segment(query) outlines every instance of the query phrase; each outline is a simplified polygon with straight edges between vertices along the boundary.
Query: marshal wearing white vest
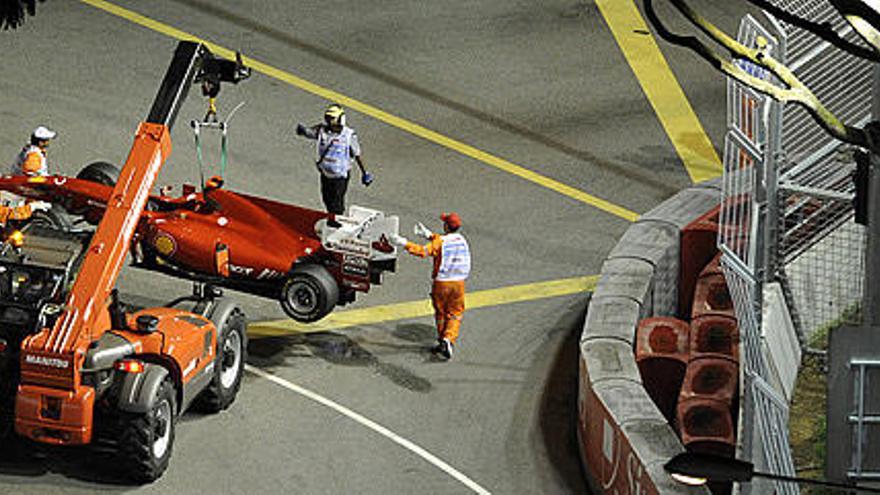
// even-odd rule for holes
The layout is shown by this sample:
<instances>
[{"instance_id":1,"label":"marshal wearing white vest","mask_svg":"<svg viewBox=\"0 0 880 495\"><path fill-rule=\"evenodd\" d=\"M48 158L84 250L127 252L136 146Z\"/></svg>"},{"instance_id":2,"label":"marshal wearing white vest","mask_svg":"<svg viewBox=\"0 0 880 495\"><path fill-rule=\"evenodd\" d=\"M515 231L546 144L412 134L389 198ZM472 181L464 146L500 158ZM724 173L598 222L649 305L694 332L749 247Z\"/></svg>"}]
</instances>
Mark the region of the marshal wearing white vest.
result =
<instances>
[{"instance_id":1,"label":"marshal wearing white vest","mask_svg":"<svg viewBox=\"0 0 880 495\"><path fill-rule=\"evenodd\" d=\"M433 256L434 260L432 275L433 281L431 295L438 335L438 344L431 350L447 360L451 359L454 347L460 332L460 327L465 307L465 283L471 271L471 254L468 242L459 231L462 225L460 216L455 213L444 213L440 217L444 224L444 234L434 234L421 224L417 224L415 233L429 239L429 244L421 245L410 242L404 237L397 235L392 236L392 241L396 244L402 246L411 254L421 257Z\"/></svg>"},{"instance_id":2,"label":"marshal wearing white vest","mask_svg":"<svg viewBox=\"0 0 880 495\"><path fill-rule=\"evenodd\" d=\"M296 130L297 134L317 141L317 156L316 165L321 174L321 186L322 200L328 212L338 216L345 213L344 199L347 189L353 159L360 168L363 186L370 186L374 177L366 171L361 154L361 148L356 132L345 124L345 112L339 104L331 104L324 112L324 123L311 126L298 124ZM327 221L328 227L340 227L334 216Z\"/></svg>"},{"instance_id":3,"label":"marshal wearing white vest","mask_svg":"<svg viewBox=\"0 0 880 495\"><path fill-rule=\"evenodd\" d=\"M10 175L44 176L49 174L47 155L47 149L51 140L55 138L56 133L43 126L39 126L34 131L31 136L29 143L25 145L17 156L10 169Z\"/></svg>"}]
</instances>

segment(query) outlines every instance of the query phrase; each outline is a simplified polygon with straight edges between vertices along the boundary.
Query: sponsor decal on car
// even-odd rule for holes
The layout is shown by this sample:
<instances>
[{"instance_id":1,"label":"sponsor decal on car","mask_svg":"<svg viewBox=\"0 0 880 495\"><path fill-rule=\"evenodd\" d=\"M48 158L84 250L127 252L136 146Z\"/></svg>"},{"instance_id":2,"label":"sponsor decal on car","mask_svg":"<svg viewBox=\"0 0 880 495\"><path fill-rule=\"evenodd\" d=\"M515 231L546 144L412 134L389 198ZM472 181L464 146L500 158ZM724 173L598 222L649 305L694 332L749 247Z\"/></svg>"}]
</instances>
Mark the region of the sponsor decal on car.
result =
<instances>
[{"instance_id":1,"label":"sponsor decal on car","mask_svg":"<svg viewBox=\"0 0 880 495\"><path fill-rule=\"evenodd\" d=\"M369 259L359 256L345 255L343 261L342 268L342 272L347 275L352 275L360 277L367 277L369 273Z\"/></svg>"},{"instance_id":2,"label":"sponsor decal on car","mask_svg":"<svg viewBox=\"0 0 880 495\"><path fill-rule=\"evenodd\" d=\"M354 281L349 279L343 279L341 284L345 286L356 290L363 291L367 291L369 288L369 284L365 282Z\"/></svg>"},{"instance_id":3,"label":"sponsor decal on car","mask_svg":"<svg viewBox=\"0 0 880 495\"><path fill-rule=\"evenodd\" d=\"M359 240L352 238L342 238L337 240L333 240L327 243L326 247L331 250L345 254L351 254L364 257L368 257L370 254L370 247L368 242Z\"/></svg>"},{"instance_id":4,"label":"sponsor decal on car","mask_svg":"<svg viewBox=\"0 0 880 495\"><path fill-rule=\"evenodd\" d=\"M228 265L230 272L234 274L241 275L249 277L254 271L254 268L237 265L230 263Z\"/></svg>"},{"instance_id":5,"label":"sponsor decal on car","mask_svg":"<svg viewBox=\"0 0 880 495\"><path fill-rule=\"evenodd\" d=\"M267 268L264 268L256 278L259 280L266 279L276 279L284 275L278 271Z\"/></svg>"}]
</instances>

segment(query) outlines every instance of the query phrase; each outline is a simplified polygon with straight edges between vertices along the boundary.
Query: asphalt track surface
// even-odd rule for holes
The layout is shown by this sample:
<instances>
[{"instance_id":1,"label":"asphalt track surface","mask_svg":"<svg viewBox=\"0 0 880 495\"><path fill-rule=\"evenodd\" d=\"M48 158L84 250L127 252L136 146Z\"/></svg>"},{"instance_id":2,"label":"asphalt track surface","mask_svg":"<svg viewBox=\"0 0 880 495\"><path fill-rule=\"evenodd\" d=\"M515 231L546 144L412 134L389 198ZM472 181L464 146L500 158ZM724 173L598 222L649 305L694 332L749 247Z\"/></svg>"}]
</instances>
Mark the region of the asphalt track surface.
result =
<instances>
[{"instance_id":1,"label":"asphalt track surface","mask_svg":"<svg viewBox=\"0 0 880 495\"><path fill-rule=\"evenodd\" d=\"M144 118L181 32L241 52L264 68L243 84L222 91L220 115L245 100L231 124L227 187L320 209L312 144L294 137L295 122L317 122L330 97L349 103L349 123L360 133L366 162L378 179L369 189L352 182L347 201L400 215L405 236L417 220L439 230L438 213L453 210L461 214L476 259L468 290L473 296L453 362L435 362L426 351L435 334L426 304L430 262L402 257L397 273L337 316L357 315L348 325L341 318L311 329L287 324L277 303L237 294L251 319L249 370L237 401L227 412L214 416L185 415L179 423L172 464L162 479L149 486L129 486L113 471L114 456L77 449L59 451L11 441L0 448L0 494L126 493L363 493L587 493L574 442L578 338L592 287L603 259L632 220L692 182L689 170L671 140L597 4L591 1L374 1L206 0L100 1L48 0L19 30L0 32L0 155L11 161L34 126L45 123L61 133L49 152L52 171L71 174L94 160L124 161L138 123ZM661 43L661 50L704 130L688 130L721 150L724 127L724 82L690 54ZM189 120L204 115L205 105L194 90L173 131L174 152L159 177L159 185L198 181ZM190 290L188 283L126 268L118 284L130 303L157 304ZM742 7L703 0L692 3L729 30L736 26Z\"/></svg>"}]
</instances>

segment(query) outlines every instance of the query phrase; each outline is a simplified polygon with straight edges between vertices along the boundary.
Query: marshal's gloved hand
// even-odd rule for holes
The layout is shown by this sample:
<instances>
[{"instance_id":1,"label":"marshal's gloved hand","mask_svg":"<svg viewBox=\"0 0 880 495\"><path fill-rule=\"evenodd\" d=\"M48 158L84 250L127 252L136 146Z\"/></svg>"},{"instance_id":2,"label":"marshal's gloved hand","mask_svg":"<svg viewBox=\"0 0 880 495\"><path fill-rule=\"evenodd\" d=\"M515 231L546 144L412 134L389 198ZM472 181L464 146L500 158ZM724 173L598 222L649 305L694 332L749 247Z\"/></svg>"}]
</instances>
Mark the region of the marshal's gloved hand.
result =
<instances>
[{"instance_id":1,"label":"marshal's gloved hand","mask_svg":"<svg viewBox=\"0 0 880 495\"><path fill-rule=\"evenodd\" d=\"M27 204L32 211L47 211L52 207L51 203L46 202L42 201L33 201Z\"/></svg>"},{"instance_id":2,"label":"marshal's gloved hand","mask_svg":"<svg viewBox=\"0 0 880 495\"><path fill-rule=\"evenodd\" d=\"M369 186L374 180L374 175L368 172L363 172L361 181L364 186Z\"/></svg>"},{"instance_id":3,"label":"marshal's gloved hand","mask_svg":"<svg viewBox=\"0 0 880 495\"><path fill-rule=\"evenodd\" d=\"M297 123L296 128L296 134L302 136L306 134L306 126L305 126L301 123Z\"/></svg>"},{"instance_id":4,"label":"marshal's gloved hand","mask_svg":"<svg viewBox=\"0 0 880 495\"><path fill-rule=\"evenodd\" d=\"M408 239L400 235L396 234L391 234L390 239L392 243L401 247L405 246L409 241L408 240Z\"/></svg>"},{"instance_id":5,"label":"marshal's gloved hand","mask_svg":"<svg viewBox=\"0 0 880 495\"><path fill-rule=\"evenodd\" d=\"M422 223L418 222L414 227L414 233L419 236L429 240L433 237L433 233Z\"/></svg>"}]
</instances>

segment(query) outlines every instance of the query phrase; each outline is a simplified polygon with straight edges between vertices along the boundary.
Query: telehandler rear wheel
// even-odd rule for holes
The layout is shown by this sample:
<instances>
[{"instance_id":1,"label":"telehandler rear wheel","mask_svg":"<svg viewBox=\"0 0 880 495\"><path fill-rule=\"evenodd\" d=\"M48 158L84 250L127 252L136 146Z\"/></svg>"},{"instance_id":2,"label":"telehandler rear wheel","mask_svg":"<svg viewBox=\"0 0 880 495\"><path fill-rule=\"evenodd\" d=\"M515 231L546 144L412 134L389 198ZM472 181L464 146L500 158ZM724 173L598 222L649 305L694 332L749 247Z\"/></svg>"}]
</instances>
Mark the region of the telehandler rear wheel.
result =
<instances>
[{"instance_id":1,"label":"telehandler rear wheel","mask_svg":"<svg viewBox=\"0 0 880 495\"><path fill-rule=\"evenodd\" d=\"M142 414L124 413L122 428L119 441L119 449L126 474L135 481L142 483L152 482L160 477L168 467L175 437L176 400L174 385L170 379L165 379L158 388L152 409Z\"/></svg>"},{"instance_id":2,"label":"telehandler rear wheel","mask_svg":"<svg viewBox=\"0 0 880 495\"><path fill-rule=\"evenodd\" d=\"M235 399L241 384L247 350L246 319L245 315L237 306L225 318L222 322L215 322L219 333L218 349L212 379L199 398L199 409L209 413L217 413L229 407Z\"/></svg>"}]
</instances>

